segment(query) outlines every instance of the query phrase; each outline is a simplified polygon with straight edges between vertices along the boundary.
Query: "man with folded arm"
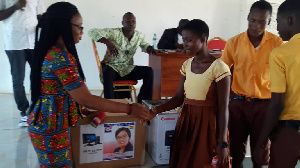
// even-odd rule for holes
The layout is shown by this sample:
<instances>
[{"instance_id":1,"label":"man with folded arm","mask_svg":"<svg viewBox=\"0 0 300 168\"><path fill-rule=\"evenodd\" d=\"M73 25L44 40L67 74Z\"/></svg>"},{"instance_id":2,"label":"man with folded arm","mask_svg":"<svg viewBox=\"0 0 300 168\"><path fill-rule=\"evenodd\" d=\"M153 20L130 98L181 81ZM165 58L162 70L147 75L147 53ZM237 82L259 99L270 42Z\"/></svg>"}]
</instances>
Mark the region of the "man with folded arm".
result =
<instances>
[{"instance_id":1,"label":"man with folded arm","mask_svg":"<svg viewBox=\"0 0 300 168\"><path fill-rule=\"evenodd\" d=\"M136 18L130 11L124 14L122 22L123 27L121 28L91 29L87 34L95 41L106 44L107 50L102 63L103 73L104 97L108 99L113 99L114 95L113 80L143 80L143 84L140 90L138 97L138 102L140 103L144 100L152 100L153 82L153 71L151 67L145 66L139 66L133 65L133 57L138 47L141 47L142 51L146 52L151 54L155 52L152 46L147 43L143 34L136 30Z\"/></svg>"}]
</instances>

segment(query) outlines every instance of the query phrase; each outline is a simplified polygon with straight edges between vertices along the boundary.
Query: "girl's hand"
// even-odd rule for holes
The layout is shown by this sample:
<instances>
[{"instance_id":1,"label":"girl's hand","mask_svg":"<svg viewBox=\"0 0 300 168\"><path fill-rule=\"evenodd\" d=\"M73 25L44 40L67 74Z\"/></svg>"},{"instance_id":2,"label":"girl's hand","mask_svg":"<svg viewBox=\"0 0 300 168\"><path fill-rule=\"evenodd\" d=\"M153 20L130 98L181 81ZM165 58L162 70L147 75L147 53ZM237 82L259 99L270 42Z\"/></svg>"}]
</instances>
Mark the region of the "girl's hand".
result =
<instances>
[{"instance_id":1,"label":"girl's hand","mask_svg":"<svg viewBox=\"0 0 300 168\"><path fill-rule=\"evenodd\" d=\"M157 112L155 108L151 108L153 109L150 109L150 116L149 120L152 120L157 114Z\"/></svg>"},{"instance_id":2,"label":"girl's hand","mask_svg":"<svg viewBox=\"0 0 300 168\"><path fill-rule=\"evenodd\" d=\"M136 103L133 103L130 108L131 108L129 112L130 114L131 115L132 115L140 119L142 120L140 121L148 121L150 117L150 111L145 108L145 105L140 104Z\"/></svg>"},{"instance_id":3,"label":"girl's hand","mask_svg":"<svg viewBox=\"0 0 300 168\"><path fill-rule=\"evenodd\" d=\"M227 148L223 148L219 146L216 147L216 152L218 156L218 160L217 164L219 165L223 165L227 164L227 163L229 160L228 150Z\"/></svg>"}]
</instances>

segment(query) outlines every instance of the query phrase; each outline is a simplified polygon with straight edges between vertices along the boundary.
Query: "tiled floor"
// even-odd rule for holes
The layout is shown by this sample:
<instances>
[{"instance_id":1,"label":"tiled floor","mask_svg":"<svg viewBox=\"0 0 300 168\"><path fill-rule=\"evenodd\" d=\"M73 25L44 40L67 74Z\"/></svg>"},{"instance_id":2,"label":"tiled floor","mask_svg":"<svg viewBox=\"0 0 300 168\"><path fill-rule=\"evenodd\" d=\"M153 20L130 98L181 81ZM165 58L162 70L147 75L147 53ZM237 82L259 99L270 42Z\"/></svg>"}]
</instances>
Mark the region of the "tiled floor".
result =
<instances>
[{"instance_id":1,"label":"tiled floor","mask_svg":"<svg viewBox=\"0 0 300 168\"><path fill-rule=\"evenodd\" d=\"M29 138L26 128L19 128L18 123L20 119L19 113L16 107L12 94L0 94L0 138L0 168L38 168L37 157ZM154 163L150 156L146 154L145 162L145 166L139 166L142 168L167 168L167 165L158 165ZM244 168L252 168L251 160L248 156L244 162ZM134 168L139 168L137 167L131 167ZM298 165L297 168L300 168Z\"/></svg>"}]
</instances>

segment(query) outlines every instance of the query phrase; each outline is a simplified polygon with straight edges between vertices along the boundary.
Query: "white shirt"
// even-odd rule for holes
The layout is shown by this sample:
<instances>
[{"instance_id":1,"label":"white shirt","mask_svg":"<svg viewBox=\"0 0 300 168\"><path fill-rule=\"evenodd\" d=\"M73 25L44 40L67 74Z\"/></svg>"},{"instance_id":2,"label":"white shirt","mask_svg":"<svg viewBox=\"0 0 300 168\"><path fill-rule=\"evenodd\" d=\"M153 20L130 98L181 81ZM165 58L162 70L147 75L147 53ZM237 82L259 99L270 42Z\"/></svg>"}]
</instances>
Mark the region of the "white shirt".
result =
<instances>
[{"instance_id":1,"label":"white shirt","mask_svg":"<svg viewBox=\"0 0 300 168\"><path fill-rule=\"evenodd\" d=\"M24 9L15 11L10 17L4 20L3 19L3 24L4 48L6 50L15 50L32 49L34 48L35 38L35 33L36 25L38 24L37 15L39 15L43 13L44 12L44 8L43 4L41 0L27 0L27 1L26 5ZM17 1L18 0L0 0L0 10L4 10L14 5Z\"/></svg>"},{"instance_id":2,"label":"white shirt","mask_svg":"<svg viewBox=\"0 0 300 168\"><path fill-rule=\"evenodd\" d=\"M181 35L178 33L177 32L178 36L178 44L183 44L183 40Z\"/></svg>"}]
</instances>

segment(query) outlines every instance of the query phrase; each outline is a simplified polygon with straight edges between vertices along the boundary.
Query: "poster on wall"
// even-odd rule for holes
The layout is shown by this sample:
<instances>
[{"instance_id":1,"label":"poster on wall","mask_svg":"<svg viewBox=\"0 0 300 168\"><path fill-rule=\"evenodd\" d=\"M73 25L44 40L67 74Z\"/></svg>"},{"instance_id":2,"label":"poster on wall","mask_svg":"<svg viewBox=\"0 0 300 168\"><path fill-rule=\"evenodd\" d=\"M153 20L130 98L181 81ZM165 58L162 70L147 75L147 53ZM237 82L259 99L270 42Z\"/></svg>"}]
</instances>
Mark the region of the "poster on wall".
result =
<instances>
[{"instance_id":1,"label":"poster on wall","mask_svg":"<svg viewBox=\"0 0 300 168\"><path fill-rule=\"evenodd\" d=\"M103 139L103 127L99 126L96 128L93 127L89 124L85 125L80 125L80 164L85 163L99 162L103 160L103 143L102 145Z\"/></svg>"},{"instance_id":2,"label":"poster on wall","mask_svg":"<svg viewBox=\"0 0 300 168\"><path fill-rule=\"evenodd\" d=\"M117 160L124 159L129 159L134 158L134 150L135 130L135 122L121 122L119 123L107 123L103 125L104 127L103 151L103 161Z\"/></svg>"}]
</instances>

